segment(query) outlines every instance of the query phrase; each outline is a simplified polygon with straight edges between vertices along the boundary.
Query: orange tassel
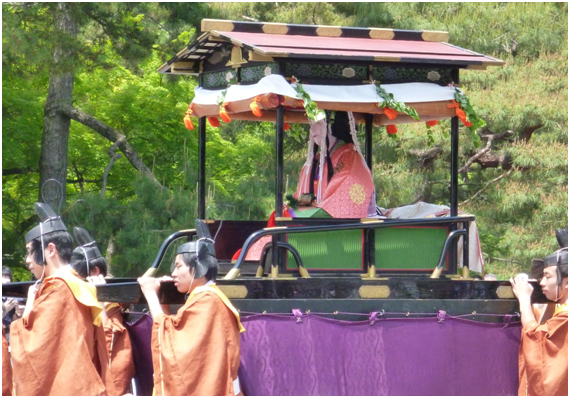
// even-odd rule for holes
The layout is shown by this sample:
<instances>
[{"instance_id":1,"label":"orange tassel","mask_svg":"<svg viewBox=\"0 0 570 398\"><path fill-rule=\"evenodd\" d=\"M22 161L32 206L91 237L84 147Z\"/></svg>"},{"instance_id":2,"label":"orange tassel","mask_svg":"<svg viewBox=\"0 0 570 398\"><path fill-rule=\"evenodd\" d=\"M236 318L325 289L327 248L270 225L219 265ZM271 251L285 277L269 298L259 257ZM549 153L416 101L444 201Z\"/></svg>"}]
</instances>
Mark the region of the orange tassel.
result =
<instances>
[{"instance_id":1,"label":"orange tassel","mask_svg":"<svg viewBox=\"0 0 570 398\"><path fill-rule=\"evenodd\" d=\"M187 129L192 130L194 129L194 127L190 116L187 114L184 118L184 123Z\"/></svg>"},{"instance_id":2,"label":"orange tassel","mask_svg":"<svg viewBox=\"0 0 570 398\"><path fill-rule=\"evenodd\" d=\"M436 126L439 122L436 120L432 120L434 121L428 121L427 120L426 125L430 127Z\"/></svg>"},{"instance_id":3,"label":"orange tassel","mask_svg":"<svg viewBox=\"0 0 570 398\"><path fill-rule=\"evenodd\" d=\"M395 134L397 133L397 129L396 125L387 125L386 128L387 133L390 134Z\"/></svg>"},{"instance_id":4,"label":"orange tassel","mask_svg":"<svg viewBox=\"0 0 570 398\"><path fill-rule=\"evenodd\" d=\"M462 122L465 126L470 127L472 126L472 123L468 121L465 112L461 109L459 104L454 100L452 100L452 104L447 105L448 108L455 108L456 110L456 115Z\"/></svg>"},{"instance_id":5,"label":"orange tassel","mask_svg":"<svg viewBox=\"0 0 570 398\"><path fill-rule=\"evenodd\" d=\"M228 114L226 109L225 107L229 104L226 102L224 102L221 107L219 114L223 122L227 123L231 122L231 119Z\"/></svg>"},{"instance_id":6,"label":"orange tassel","mask_svg":"<svg viewBox=\"0 0 570 398\"><path fill-rule=\"evenodd\" d=\"M388 107L384 107L384 112L386 116L387 116L389 120L392 120L396 118L397 116L397 111L396 111L393 109Z\"/></svg>"},{"instance_id":7,"label":"orange tassel","mask_svg":"<svg viewBox=\"0 0 570 398\"><path fill-rule=\"evenodd\" d=\"M250 104L250 109L251 109L253 114L257 117L261 117L262 115L261 108L260 110L259 105L258 101L259 101L262 99L258 96L254 98Z\"/></svg>"},{"instance_id":8,"label":"orange tassel","mask_svg":"<svg viewBox=\"0 0 570 398\"><path fill-rule=\"evenodd\" d=\"M461 109L460 108L456 108L456 114L461 121L465 124L466 122L466 116L465 112Z\"/></svg>"},{"instance_id":9,"label":"orange tassel","mask_svg":"<svg viewBox=\"0 0 570 398\"><path fill-rule=\"evenodd\" d=\"M458 108L461 106L454 100L450 101L453 103L447 105L448 108Z\"/></svg>"},{"instance_id":10,"label":"orange tassel","mask_svg":"<svg viewBox=\"0 0 570 398\"><path fill-rule=\"evenodd\" d=\"M284 131L286 131L290 129L290 125L288 123L284 122Z\"/></svg>"},{"instance_id":11,"label":"orange tassel","mask_svg":"<svg viewBox=\"0 0 570 398\"><path fill-rule=\"evenodd\" d=\"M194 128L190 115L194 114L193 113L192 109L193 105L193 101L189 106L187 112L186 110L186 115L183 120L184 120L184 123L187 129L191 130L195 129Z\"/></svg>"},{"instance_id":12,"label":"orange tassel","mask_svg":"<svg viewBox=\"0 0 570 398\"><path fill-rule=\"evenodd\" d=\"M220 126L220 122L218 118L213 116L209 117L207 119L210 125L215 128Z\"/></svg>"}]
</instances>

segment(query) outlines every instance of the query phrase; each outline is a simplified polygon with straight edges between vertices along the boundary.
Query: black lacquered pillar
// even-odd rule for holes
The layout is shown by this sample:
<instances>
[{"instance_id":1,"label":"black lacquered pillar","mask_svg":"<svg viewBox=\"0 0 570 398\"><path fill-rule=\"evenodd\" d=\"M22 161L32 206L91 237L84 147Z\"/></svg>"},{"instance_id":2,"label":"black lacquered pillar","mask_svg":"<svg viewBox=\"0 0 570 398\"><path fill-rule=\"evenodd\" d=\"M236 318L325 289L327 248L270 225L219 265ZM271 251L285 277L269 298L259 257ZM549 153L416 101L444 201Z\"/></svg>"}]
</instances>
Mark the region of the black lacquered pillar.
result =
<instances>
[{"instance_id":1,"label":"black lacquered pillar","mask_svg":"<svg viewBox=\"0 0 570 398\"><path fill-rule=\"evenodd\" d=\"M365 257L364 255L366 271L369 277L374 277L376 273L375 264L375 229L367 229L366 233ZM366 163L372 174L373 160L373 144L372 140L373 118L373 114L365 114L365 157Z\"/></svg>"},{"instance_id":2,"label":"black lacquered pillar","mask_svg":"<svg viewBox=\"0 0 570 398\"><path fill-rule=\"evenodd\" d=\"M283 152L284 130L284 109L282 105L278 105L276 112L276 141L275 145L276 159L276 176L275 199L275 213L276 217L283 217ZM274 235L272 239L272 259L271 276L276 278L279 272L284 272L284 259L282 254L278 249L277 244L278 240L281 240L281 235Z\"/></svg>"},{"instance_id":3,"label":"black lacquered pillar","mask_svg":"<svg viewBox=\"0 0 570 398\"><path fill-rule=\"evenodd\" d=\"M451 158L450 173L451 177L450 182L450 217L456 217L458 213L458 158L459 144L458 146L459 138L459 118L456 116L451 119ZM449 255L450 272L455 272L457 269L457 244L455 244L450 248ZM450 232L458 228L453 224L450 229Z\"/></svg>"},{"instance_id":4,"label":"black lacquered pillar","mask_svg":"<svg viewBox=\"0 0 570 398\"><path fill-rule=\"evenodd\" d=\"M450 177L450 216L453 217L457 216L458 212L458 170L459 166L458 162L459 146L459 118L456 116L451 119L451 154ZM451 246L449 253L450 272L456 272L457 268L457 244ZM459 69L454 69L452 72L452 79L455 84L458 85L460 80L459 75ZM459 225L452 225L449 232L458 229Z\"/></svg>"},{"instance_id":5,"label":"black lacquered pillar","mask_svg":"<svg viewBox=\"0 0 570 398\"><path fill-rule=\"evenodd\" d=\"M199 170L198 185L198 219L206 219L206 193L205 189L206 171L206 117L201 117L199 120L199 141L198 145L199 153L198 172Z\"/></svg>"}]
</instances>

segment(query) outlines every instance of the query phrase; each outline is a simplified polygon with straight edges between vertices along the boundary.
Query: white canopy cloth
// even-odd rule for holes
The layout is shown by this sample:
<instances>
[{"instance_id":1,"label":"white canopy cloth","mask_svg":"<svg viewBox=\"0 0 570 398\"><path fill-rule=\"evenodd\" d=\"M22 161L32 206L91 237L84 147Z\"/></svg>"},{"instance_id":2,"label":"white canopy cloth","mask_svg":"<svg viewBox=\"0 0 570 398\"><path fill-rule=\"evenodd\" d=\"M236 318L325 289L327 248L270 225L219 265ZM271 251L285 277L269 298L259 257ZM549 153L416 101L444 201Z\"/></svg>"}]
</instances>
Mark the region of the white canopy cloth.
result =
<instances>
[{"instance_id":1,"label":"white canopy cloth","mask_svg":"<svg viewBox=\"0 0 570 398\"><path fill-rule=\"evenodd\" d=\"M304 91L308 93L313 101L345 103L377 103L383 101L378 95L374 84L353 85L347 86L302 84ZM402 83L381 85L388 93L392 93L396 102L412 103L446 101L455 99L455 87L442 86L432 83ZM270 75L261 79L258 83L250 85L231 85L227 90L225 102L233 102L250 99L260 95L271 93L295 98L299 98L296 89L281 75ZM208 90L197 86L193 103L203 105L217 105L217 98L225 90Z\"/></svg>"}]
</instances>

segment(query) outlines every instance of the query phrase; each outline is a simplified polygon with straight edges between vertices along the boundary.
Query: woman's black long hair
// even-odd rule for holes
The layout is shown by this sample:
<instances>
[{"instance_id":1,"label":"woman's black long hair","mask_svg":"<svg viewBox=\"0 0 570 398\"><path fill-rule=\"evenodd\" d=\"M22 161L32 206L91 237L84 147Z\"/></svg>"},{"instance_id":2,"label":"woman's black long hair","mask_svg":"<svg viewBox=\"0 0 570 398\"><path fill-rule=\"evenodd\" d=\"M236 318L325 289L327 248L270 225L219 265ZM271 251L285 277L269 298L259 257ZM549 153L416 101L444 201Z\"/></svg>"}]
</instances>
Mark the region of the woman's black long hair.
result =
<instances>
[{"instance_id":1,"label":"woman's black long hair","mask_svg":"<svg viewBox=\"0 0 570 398\"><path fill-rule=\"evenodd\" d=\"M325 111L327 116L327 124L331 124L331 134L338 139L343 141L346 143L354 144L350 131L350 127L348 113L344 111L337 111L333 113L330 111ZM316 155L318 152L318 146L314 145L313 162L311 168L310 176L309 193L315 196L314 187L314 183L316 171L318 167L318 160ZM328 133L328 127L327 125L326 138L327 155L326 159L327 165L327 183L329 182L334 174L334 170L330 154L328 152L328 148L330 144Z\"/></svg>"}]
</instances>

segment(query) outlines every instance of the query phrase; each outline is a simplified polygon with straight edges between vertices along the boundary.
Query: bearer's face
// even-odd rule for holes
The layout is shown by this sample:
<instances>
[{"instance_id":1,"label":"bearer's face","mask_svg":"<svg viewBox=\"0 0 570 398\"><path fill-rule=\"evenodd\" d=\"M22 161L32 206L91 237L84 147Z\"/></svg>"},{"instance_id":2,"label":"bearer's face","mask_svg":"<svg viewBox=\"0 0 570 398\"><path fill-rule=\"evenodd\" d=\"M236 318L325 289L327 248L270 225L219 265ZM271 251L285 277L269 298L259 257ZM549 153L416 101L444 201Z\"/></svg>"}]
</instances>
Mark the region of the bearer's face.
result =
<instances>
[{"instance_id":1,"label":"bearer's face","mask_svg":"<svg viewBox=\"0 0 570 398\"><path fill-rule=\"evenodd\" d=\"M187 293L189 290L192 282L193 276L189 266L184 263L182 259L182 255L178 254L175 259L175 266L173 271L171 275L173 279L178 291L182 293Z\"/></svg>"},{"instance_id":2,"label":"bearer's face","mask_svg":"<svg viewBox=\"0 0 570 398\"><path fill-rule=\"evenodd\" d=\"M36 279L40 279L42 275L43 268L34 261L33 255L34 253L31 242L30 242L26 244L27 255L26 253L26 256L25 261L28 266L29 270L32 272Z\"/></svg>"},{"instance_id":3,"label":"bearer's face","mask_svg":"<svg viewBox=\"0 0 570 398\"><path fill-rule=\"evenodd\" d=\"M543 276L540 282L540 286L542 287L542 291L548 300L556 301L557 297L557 266L550 266L549 267L545 267L543 272Z\"/></svg>"}]
</instances>

